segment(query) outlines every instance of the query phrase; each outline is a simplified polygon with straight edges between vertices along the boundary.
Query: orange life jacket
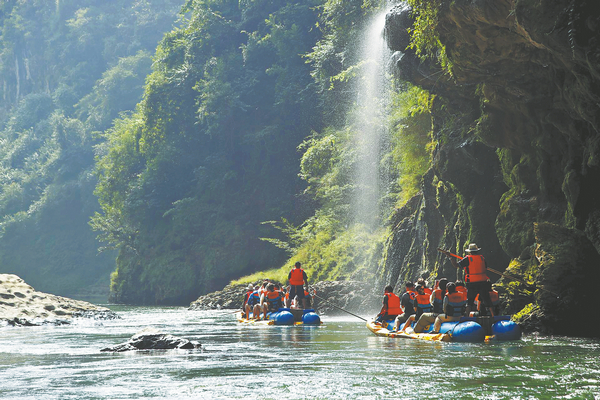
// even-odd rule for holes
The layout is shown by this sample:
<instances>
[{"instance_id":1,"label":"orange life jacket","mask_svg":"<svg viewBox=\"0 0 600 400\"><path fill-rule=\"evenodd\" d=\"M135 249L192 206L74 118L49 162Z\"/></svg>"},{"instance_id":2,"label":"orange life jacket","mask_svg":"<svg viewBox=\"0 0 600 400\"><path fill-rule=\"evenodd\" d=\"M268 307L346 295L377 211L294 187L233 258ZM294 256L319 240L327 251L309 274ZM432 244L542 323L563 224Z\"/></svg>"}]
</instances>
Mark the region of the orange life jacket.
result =
<instances>
[{"instance_id":1,"label":"orange life jacket","mask_svg":"<svg viewBox=\"0 0 600 400\"><path fill-rule=\"evenodd\" d=\"M425 295L426 294L430 296L432 293L432 289L430 288L424 288Z\"/></svg>"},{"instance_id":2,"label":"orange life jacket","mask_svg":"<svg viewBox=\"0 0 600 400\"><path fill-rule=\"evenodd\" d=\"M495 305L499 303L499 294L496 290L492 290L488 293L490 293L490 297L492 301L492 304Z\"/></svg>"},{"instance_id":3,"label":"orange life jacket","mask_svg":"<svg viewBox=\"0 0 600 400\"><path fill-rule=\"evenodd\" d=\"M244 302L244 307L247 304L248 300L253 292L255 291L253 290L248 291L245 295Z\"/></svg>"},{"instance_id":4,"label":"orange life jacket","mask_svg":"<svg viewBox=\"0 0 600 400\"><path fill-rule=\"evenodd\" d=\"M445 312L447 316L462 316L464 312L464 309L466 305L466 300L462 294L458 292L455 292L451 294L449 293L445 295L448 297L448 304Z\"/></svg>"},{"instance_id":5,"label":"orange life jacket","mask_svg":"<svg viewBox=\"0 0 600 400\"><path fill-rule=\"evenodd\" d=\"M466 274L465 278L465 282L470 283L485 281L489 279L486 273L487 270L483 256L479 255L467 255L466 257L469 261L468 265L465 269Z\"/></svg>"},{"instance_id":6,"label":"orange life jacket","mask_svg":"<svg viewBox=\"0 0 600 400\"><path fill-rule=\"evenodd\" d=\"M400 299L396 294L389 292L384 294L387 298L387 309L386 311L388 315L398 315L402 314L402 310L400 306Z\"/></svg>"},{"instance_id":7,"label":"orange life jacket","mask_svg":"<svg viewBox=\"0 0 600 400\"><path fill-rule=\"evenodd\" d=\"M291 270L289 282L291 286L300 286L304 285L304 277L303 279L304 270L301 268L295 268Z\"/></svg>"},{"instance_id":8,"label":"orange life jacket","mask_svg":"<svg viewBox=\"0 0 600 400\"><path fill-rule=\"evenodd\" d=\"M499 297L499 293L495 290L491 289L493 290L489 291L491 302L492 300L492 305L495 306L499 305L500 302ZM480 305L479 298L479 294L476 295L475 301L478 305L479 306Z\"/></svg>"},{"instance_id":9,"label":"orange life jacket","mask_svg":"<svg viewBox=\"0 0 600 400\"><path fill-rule=\"evenodd\" d=\"M261 296L265 295L268 291L267 291L266 287L262 287L264 288L260 288L259 291L259 295Z\"/></svg>"},{"instance_id":10,"label":"orange life jacket","mask_svg":"<svg viewBox=\"0 0 600 400\"><path fill-rule=\"evenodd\" d=\"M267 301L269 305L269 309L279 309L281 306L281 296L279 292L277 291L267 291L265 294L265 298Z\"/></svg>"},{"instance_id":11,"label":"orange life jacket","mask_svg":"<svg viewBox=\"0 0 600 400\"><path fill-rule=\"evenodd\" d=\"M417 294L415 299L416 311L416 318L418 319L422 313L429 312L431 312L432 308L430 301L430 295L424 294Z\"/></svg>"}]
</instances>

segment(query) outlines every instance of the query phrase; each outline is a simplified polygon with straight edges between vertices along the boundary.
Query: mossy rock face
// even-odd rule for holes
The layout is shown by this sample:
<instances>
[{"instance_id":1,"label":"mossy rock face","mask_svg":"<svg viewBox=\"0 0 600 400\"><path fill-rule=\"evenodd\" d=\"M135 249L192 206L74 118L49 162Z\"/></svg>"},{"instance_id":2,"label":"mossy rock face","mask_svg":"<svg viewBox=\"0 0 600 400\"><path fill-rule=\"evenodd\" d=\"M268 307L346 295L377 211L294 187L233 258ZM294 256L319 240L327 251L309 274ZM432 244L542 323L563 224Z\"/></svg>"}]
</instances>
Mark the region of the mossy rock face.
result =
<instances>
[{"instance_id":1,"label":"mossy rock face","mask_svg":"<svg viewBox=\"0 0 600 400\"><path fill-rule=\"evenodd\" d=\"M498 238L505 252L512 257L517 257L522 253L523 249L533 244L534 240L533 226L538 216L539 203L536 197L529 198L516 195L511 196L512 192L507 192L501 202L501 210L496 219L495 226Z\"/></svg>"},{"instance_id":2,"label":"mossy rock face","mask_svg":"<svg viewBox=\"0 0 600 400\"><path fill-rule=\"evenodd\" d=\"M530 325L543 327L542 331L546 333L574 336L583 336L600 337L600 331L590 319L589 307L597 303L597 286L600 281L600 257L593 245L583 232L548 223L536 223L534 229L536 237L535 257L539 264L539 274L536 280L536 285L538 289L535 293L537 308L531 312L528 320Z\"/></svg>"}]
</instances>

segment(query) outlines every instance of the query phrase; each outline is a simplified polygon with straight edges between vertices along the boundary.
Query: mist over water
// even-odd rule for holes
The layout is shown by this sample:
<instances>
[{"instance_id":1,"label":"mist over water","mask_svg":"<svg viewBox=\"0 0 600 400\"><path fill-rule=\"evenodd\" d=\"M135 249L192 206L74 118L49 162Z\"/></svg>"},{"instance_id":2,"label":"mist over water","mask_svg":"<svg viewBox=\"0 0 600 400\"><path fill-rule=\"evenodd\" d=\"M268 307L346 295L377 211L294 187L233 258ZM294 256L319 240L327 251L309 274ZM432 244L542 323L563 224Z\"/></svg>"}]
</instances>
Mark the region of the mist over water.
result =
<instances>
[{"instance_id":1,"label":"mist over water","mask_svg":"<svg viewBox=\"0 0 600 400\"><path fill-rule=\"evenodd\" d=\"M380 163L383 152L389 147L388 132L388 115L390 111L390 96L392 84L388 66L392 53L387 47L384 37L385 17L388 10L383 10L373 16L365 31L363 41L360 45L361 62L360 75L356 88L357 98L352 117L353 123L357 131L355 137L357 153L357 162L354 176L355 194L353 205L355 221L372 230L379 226L381 212L380 199L388 192L389 182L389 172L383 169Z\"/></svg>"}]
</instances>

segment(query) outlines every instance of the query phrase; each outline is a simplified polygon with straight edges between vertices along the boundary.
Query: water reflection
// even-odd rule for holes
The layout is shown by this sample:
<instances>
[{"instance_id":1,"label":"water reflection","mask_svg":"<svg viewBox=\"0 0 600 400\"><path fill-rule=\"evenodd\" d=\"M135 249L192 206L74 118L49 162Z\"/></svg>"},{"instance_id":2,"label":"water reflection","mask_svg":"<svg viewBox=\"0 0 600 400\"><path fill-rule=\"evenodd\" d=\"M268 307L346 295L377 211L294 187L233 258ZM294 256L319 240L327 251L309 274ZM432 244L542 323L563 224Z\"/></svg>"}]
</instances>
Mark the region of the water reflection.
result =
<instances>
[{"instance_id":1,"label":"water reflection","mask_svg":"<svg viewBox=\"0 0 600 400\"><path fill-rule=\"evenodd\" d=\"M123 319L99 324L82 323L64 327L4 328L0 337L0 398L32 399L243 398L318 398L322 399L371 398L542 398L546 396L560 398L592 398L599 395L600 347L597 341L578 339L526 337L520 342L489 344L459 344L376 337L367 330L363 322L351 319L324 319L324 325L317 327L281 327L237 324L233 315L226 312L192 312L179 308L130 308L119 311ZM204 351L158 351L112 354L100 353L98 349L122 342L145 327L161 328L169 333L202 342Z\"/></svg>"}]
</instances>

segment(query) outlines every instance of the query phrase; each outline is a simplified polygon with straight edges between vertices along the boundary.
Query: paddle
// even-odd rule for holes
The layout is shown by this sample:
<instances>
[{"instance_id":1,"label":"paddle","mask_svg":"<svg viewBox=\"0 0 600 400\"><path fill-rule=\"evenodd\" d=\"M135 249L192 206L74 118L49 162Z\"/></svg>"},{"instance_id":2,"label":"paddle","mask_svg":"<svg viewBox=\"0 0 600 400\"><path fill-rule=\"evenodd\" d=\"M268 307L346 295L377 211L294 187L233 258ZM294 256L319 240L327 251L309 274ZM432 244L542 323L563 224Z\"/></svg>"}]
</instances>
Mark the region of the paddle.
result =
<instances>
[{"instance_id":1,"label":"paddle","mask_svg":"<svg viewBox=\"0 0 600 400\"><path fill-rule=\"evenodd\" d=\"M530 287L536 286L521 279L505 273L496 270L486 266L487 270L494 273L499 275L522 283ZM439 248L436 249L447 256L451 256L460 259L464 258L460 256ZM559 300L561 296L556 293L541 287L539 289L555 295Z\"/></svg>"},{"instance_id":2,"label":"paddle","mask_svg":"<svg viewBox=\"0 0 600 400\"><path fill-rule=\"evenodd\" d=\"M313 292L312 295L322 300L328 304L338 309L356 317L366 322L368 322L368 320L355 314L344 309L334 304Z\"/></svg>"}]
</instances>

